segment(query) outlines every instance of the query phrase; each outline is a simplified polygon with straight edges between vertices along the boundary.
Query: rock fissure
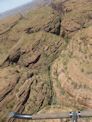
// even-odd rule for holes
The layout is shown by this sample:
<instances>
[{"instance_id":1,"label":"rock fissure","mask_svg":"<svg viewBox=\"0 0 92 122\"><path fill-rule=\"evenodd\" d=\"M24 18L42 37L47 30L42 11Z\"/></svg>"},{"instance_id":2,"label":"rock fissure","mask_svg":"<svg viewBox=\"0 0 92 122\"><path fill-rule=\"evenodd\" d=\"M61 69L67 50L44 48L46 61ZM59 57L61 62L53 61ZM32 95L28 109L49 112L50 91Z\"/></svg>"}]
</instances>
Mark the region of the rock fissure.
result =
<instances>
[{"instance_id":1,"label":"rock fissure","mask_svg":"<svg viewBox=\"0 0 92 122\"><path fill-rule=\"evenodd\" d=\"M15 25L15 19L8 22L10 26L14 25L11 29L7 30L4 28L0 30L1 32L5 31L9 31L0 35L0 56L5 58L0 58L0 62L3 62L0 68L0 84L1 82L0 89L0 122L6 121L7 122L16 122L20 120L7 118L7 114L11 111L22 113L26 113L31 114L36 113L40 111L45 112L59 111L61 112L62 110L66 111L78 109L92 108L92 92L91 94L92 88L92 75L92 55L91 57L92 51L92 23L91 19L92 9L91 1L87 0L53 0L54 4L52 5L45 5L37 8L33 10L26 14L24 19L20 19ZM84 119L83 122L87 122Z\"/></svg>"}]
</instances>

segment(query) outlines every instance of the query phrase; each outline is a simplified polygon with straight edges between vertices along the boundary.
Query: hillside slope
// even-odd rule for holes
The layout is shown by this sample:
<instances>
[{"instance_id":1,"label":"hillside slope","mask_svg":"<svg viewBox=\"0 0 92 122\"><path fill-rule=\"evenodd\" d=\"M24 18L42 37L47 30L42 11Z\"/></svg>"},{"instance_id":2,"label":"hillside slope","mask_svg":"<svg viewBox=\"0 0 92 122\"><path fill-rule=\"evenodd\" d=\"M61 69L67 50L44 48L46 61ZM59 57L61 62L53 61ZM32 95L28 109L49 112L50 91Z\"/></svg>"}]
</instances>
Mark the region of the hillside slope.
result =
<instances>
[{"instance_id":1,"label":"hillside slope","mask_svg":"<svg viewBox=\"0 0 92 122\"><path fill-rule=\"evenodd\" d=\"M30 114L37 113L42 113L60 111L82 110L85 109L92 109L92 49L92 0L55 0L49 5L45 5L30 11L26 16L18 15L14 16L4 21L0 21L0 122L23 122L23 120L18 120L12 119L8 117L9 112L14 111L22 113L26 113ZM89 120L80 120L86 122L91 122L90 118ZM67 120L62 120L63 122ZM52 121L53 120L47 120Z\"/></svg>"}]
</instances>

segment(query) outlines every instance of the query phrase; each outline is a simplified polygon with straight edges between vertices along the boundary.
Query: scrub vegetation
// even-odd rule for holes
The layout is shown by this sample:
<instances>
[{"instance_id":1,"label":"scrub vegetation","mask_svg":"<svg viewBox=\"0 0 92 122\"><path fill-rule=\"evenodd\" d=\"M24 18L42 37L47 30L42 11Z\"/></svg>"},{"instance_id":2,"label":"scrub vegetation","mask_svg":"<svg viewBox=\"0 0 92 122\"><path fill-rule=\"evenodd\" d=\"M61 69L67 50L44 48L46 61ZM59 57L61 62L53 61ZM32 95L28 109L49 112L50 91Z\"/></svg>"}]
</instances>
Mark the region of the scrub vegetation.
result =
<instances>
[{"instance_id":1,"label":"scrub vegetation","mask_svg":"<svg viewBox=\"0 0 92 122\"><path fill-rule=\"evenodd\" d=\"M9 112L13 111L15 112L32 114L37 113L59 112L66 111L78 110L91 109L92 107L92 0L53 0L51 4L45 4L43 5L39 4L35 9L31 10L26 14L22 16L21 14L14 15L6 18L7 19L0 20L0 122L21 122L24 120L17 120L9 118ZM61 122L61 120L47 120L41 121L38 122ZM81 120L81 122L91 122L91 119ZM69 122L69 120L62 120L62 122ZM28 122L32 122L31 120Z\"/></svg>"}]
</instances>

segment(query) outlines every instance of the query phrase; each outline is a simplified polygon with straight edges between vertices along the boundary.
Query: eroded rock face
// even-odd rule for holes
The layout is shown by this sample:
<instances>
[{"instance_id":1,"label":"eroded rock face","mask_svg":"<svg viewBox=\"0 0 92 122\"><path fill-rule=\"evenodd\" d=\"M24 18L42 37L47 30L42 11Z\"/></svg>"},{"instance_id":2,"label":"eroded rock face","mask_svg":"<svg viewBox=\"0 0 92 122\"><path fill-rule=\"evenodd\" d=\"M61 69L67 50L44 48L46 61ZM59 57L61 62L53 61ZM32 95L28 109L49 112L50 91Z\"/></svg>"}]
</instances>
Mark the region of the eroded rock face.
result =
<instances>
[{"instance_id":1,"label":"eroded rock face","mask_svg":"<svg viewBox=\"0 0 92 122\"><path fill-rule=\"evenodd\" d=\"M63 6L63 14L61 15L58 10L47 6L41 7L28 13L28 15L22 16L16 20L12 20L7 27L2 29L7 29L8 26L11 29L0 34L0 83L3 85L0 85L0 122L18 122L23 120L18 120L12 119L8 117L9 112L13 111L21 113L25 113L32 114L39 112L39 111L43 113L50 111L53 112L62 111L68 111L84 109L88 108L88 109L92 108L92 74L92 33L91 18L92 10L91 12L92 1L88 0L78 0L80 1L72 0L53 0L57 2L62 2ZM62 122L67 122L63 119ZM86 122L88 121L84 120L82 122ZM60 122L62 120L57 120Z\"/></svg>"},{"instance_id":2,"label":"eroded rock face","mask_svg":"<svg viewBox=\"0 0 92 122\"><path fill-rule=\"evenodd\" d=\"M66 35L70 37L76 33L77 31L82 30L82 29L87 27L91 25L92 25L92 21L91 17L92 13L92 2L88 0L83 0L85 1L81 0L78 1L74 0L67 0L63 3L64 7L65 15L63 17L61 25L63 30L62 32L61 30L61 35Z\"/></svg>"},{"instance_id":3,"label":"eroded rock face","mask_svg":"<svg viewBox=\"0 0 92 122\"><path fill-rule=\"evenodd\" d=\"M83 30L77 33L72 39L68 46L66 51L64 51L61 55L54 63L52 67L52 76L51 74L54 84L53 82L53 87L54 87L57 99L57 101L62 103L63 106L71 106L71 103L73 103L72 107L76 108L80 107L87 108L92 108L92 92L91 94L92 86L92 76L91 78L92 72L92 55L91 57L92 51L91 53L92 44L91 46L92 41L92 37L91 33L92 31L92 27L90 27L88 28Z\"/></svg>"},{"instance_id":4,"label":"eroded rock face","mask_svg":"<svg viewBox=\"0 0 92 122\"><path fill-rule=\"evenodd\" d=\"M30 67L38 63L40 64L41 62L39 61L43 60L44 56L46 58L47 56L47 59L51 60L55 59L53 58L57 52L58 55L58 53L65 43L62 38L49 33L47 33L43 31L42 32L38 32L30 35L26 34L22 37L19 41L11 50L9 54L5 60L2 64L2 66L12 64L17 64L21 66L28 67ZM49 58L50 56L50 59Z\"/></svg>"},{"instance_id":5,"label":"eroded rock face","mask_svg":"<svg viewBox=\"0 0 92 122\"><path fill-rule=\"evenodd\" d=\"M15 70L14 72L14 69L11 67L7 68L4 68L2 71L1 69L0 78L2 86L1 84L0 89L0 102L1 102L10 94L11 94L12 91L18 83L20 78L20 74Z\"/></svg>"},{"instance_id":6,"label":"eroded rock face","mask_svg":"<svg viewBox=\"0 0 92 122\"><path fill-rule=\"evenodd\" d=\"M16 17L7 18L7 20L1 21L0 28L1 29L0 32L0 42L2 42L0 48L1 50L0 55L2 60L0 60L0 64L1 64L7 55L7 53L9 53L10 48L11 48L20 40L21 36L25 34L25 33L29 34L37 32L42 30L43 31L52 33L58 35L60 34L61 26L61 19L60 15L56 12L50 7L44 6L45 7L40 7L39 9L29 12L29 14L24 16L20 15L16 15Z\"/></svg>"},{"instance_id":7,"label":"eroded rock face","mask_svg":"<svg viewBox=\"0 0 92 122\"><path fill-rule=\"evenodd\" d=\"M10 78L12 78L13 82L10 82L9 76L8 78L9 86L7 82L7 85L8 86L4 86L4 92L3 89L0 96L1 102L2 100L1 107L1 113L2 115L4 111L2 110L6 110L8 113L8 108L7 110L6 106L8 106L12 107L9 109L18 112L24 112L33 113L38 111L48 104L51 104L53 92L52 91L52 87L50 77L50 66L54 59L57 58L57 57L63 48L65 44L63 39L60 37L53 34L42 31L43 32L32 33L34 34L28 35L30 34L25 34L19 41L10 51L10 52L1 66L4 71L5 69L5 75L1 77L4 79L5 79L6 75L8 76L7 70L11 67L14 72L14 74L11 74L13 73L8 71L10 74ZM18 77L19 78L14 80L13 77L15 78L18 78L13 76L17 75L19 76ZM7 105L7 101L8 101L11 100L10 105ZM7 119L7 121L12 122L14 121L11 119ZM5 107L3 107L3 103L5 106Z\"/></svg>"},{"instance_id":8,"label":"eroded rock face","mask_svg":"<svg viewBox=\"0 0 92 122\"><path fill-rule=\"evenodd\" d=\"M40 30L44 30L44 31L53 33L58 35L60 34L61 22L61 18L57 12L53 11L54 10L49 7L42 7L40 8L38 9L40 10L36 10L31 12L15 26L13 31L10 33L13 33L15 31L17 34L16 29L20 34L21 30L22 32L24 31L29 34L40 31ZM40 12L40 16L39 14Z\"/></svg>"}]
</instances>

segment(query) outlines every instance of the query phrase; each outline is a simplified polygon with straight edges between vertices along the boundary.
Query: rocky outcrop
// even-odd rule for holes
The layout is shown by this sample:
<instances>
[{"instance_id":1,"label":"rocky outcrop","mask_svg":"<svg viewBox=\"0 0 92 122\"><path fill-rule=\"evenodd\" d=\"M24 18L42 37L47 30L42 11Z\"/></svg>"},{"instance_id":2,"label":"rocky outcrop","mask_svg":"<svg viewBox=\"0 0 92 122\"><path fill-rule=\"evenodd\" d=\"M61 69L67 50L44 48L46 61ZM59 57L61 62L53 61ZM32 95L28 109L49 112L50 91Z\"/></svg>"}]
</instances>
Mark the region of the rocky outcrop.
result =
<instances>
[{"instance_id":1,"label":"rocky outcrop","mask_svg":"<svg viewBox=\"0 0 92 122\"><path fill-rule=\"evenodd\" d=\"M61 35L66 35L70 37L75 34L78 30L82 30L82 29L87 27L91 25L92 25L92 19L90 17L92 14L92 5L91 1L86 0L82 1L84 0L75 1L77 0L65 0L67 1L63 3L64 7L64 11L65 13L63 17L61 25L62 27Z\"/></svg>"},{"instance_id":2,"label":"rocky outcrop","mask_svg":"<svg viewBox=\"0 0 92 122\"><path fill-rule=\"evenodd\" d=\"M91 35L92 27L87 28L77 33L72 39L67 48L67 50L62 53L60 57L56 60L52 66L52 74L53 86L56 94L57 100L57 101L62 103L63 106L67 106L65 105L72 106L69 104L73 103L73 105L71 105L75 108L81 107L86 108L92 108L92 97L91 92L92 86L91 88L92 81L92 77L90 77L92 68L91 67L91 59L92 61L91 52L91 48L92 48L90 44L92 36ZM90 65L90 68L87 67L87 65Z\"/></svg>"},{"instance_id":3,"label":"rocky outcrop","mask_svg":"<svg viewBox=\"0 0 92 122\"><path fill-rule=\"evenodd\" d=\"M18 82L20 77L19 73L17 71L13 71L15 70L11 67L7 68L2 69L4 70L1 69L0 73L1 71L0 76L2 86L0 88L0 102L10 93L11 93L14 88Z\"/></svg>"},{"instance_id":4,"label":"rocky outcrop","mask_svg":"<svg viewBox=\"0 0 92 122\"><path fill-rule=\"evenodd\" d=\"M88 109L92 108L92 92L91 94L92 88L92 54L92 25L91 27L92 21L91 16L92 12L91 10L92 2L89 0L61 0L63 1L58 0L54 0L54 7L45 5L35 9L30 12L26 15L25 15L20 19L11 19L6 27L8 20L5 25L5 26L1 24L4 28L0 30L1 33L4 29L4 33L0 35L0 84L1 82L0 89L0 122L18 122L23 120L18 120L9 118L9 112L13 111L21 113L25 113L32 114L39 112L39 111L43 113L50 111L52 112L57 111L63 111L82 110L88 108ZM62 12L62 7L58 6L62 4L63 8L63 15ZM87 122L84 119L83 122ZM59 122L62 120L58 120ZM64 122L64 120L61 121Z\"/></svg>"},{"instance_id":5,"label":"rocky outcrop","mask_svg":"<svg viewBox=\"0 0 92 122\"><path fill-rule=\"evenodd\" d=\"M39 10L40 11L36 10L30 13L31 16L28 15L24 21L20 21L22 22L20 23L22 28L21 29L27 33L29 34L32 33L37 32L43 30L47 32L53 33L57 35L61 34L60 33L61 25L61 18L57 12L53 11L54 10L49 7L43 7L39 9ZM19 31L20 27L18 29L18 25L14 28L17 28ZM39 15L40 12L40 17Z\"/></svg>"},{"instance_id":6,"label":"rocky outcrop","mask_svg":"<svg viewBox=\"0 0 92 122\"><path fill-rule=\"evenodd\" d=\"M3 70L11 67L14 72L14 75L17 73L19 77L17 79L13 80L13 75L10 71L10 73L13 81L11 83L9 78L9 85L5 86L3 86L4 92L2 89L1 95L0 95L2 103L1 105L2 107L1 111L2 109L1 115L4 111L3 110L9 111L2 105L2 104L6 104L4 105L7 106L7 101L10 100L11 100L10 105L8 106L12 107L8 109L18 112L25 112L34 113L38 111L42 108L47 105L50 105L52 101L52 97L53 93L52 88L50 77L50 65L59 54L63 48L65 44L64 40L60 37L53 34L46 32L42 31L40 32L34 33L30 35L28 34L24 34L23 36L10 51L6 58L2 64L1 67ZM11 122L14 120L8 119L7 121ZM11 105L14 99L14 101L15 104ZM10 75L6 72L5 74L8 75ZM1 77L3 77L4 80L5 76L5 75ZM12 96L11 94L12 92ZM13 100L12 99L13 96Z\"/></svg>"},{"instance_id":7,"label":"rocky outcrop","mask_svg":"<svg viewBox=\"0 0 92 122\"><path fill-rule=\"evenodd\" d=\"M20 15L16 15L16 17L11 17L10 19L8 18L7 20L1 21L0 30L1 28L0 42L2 42L0 48L1 49L0 56L2 57L0 61L0 64L4 61L7 55L8 52L9 54L9 51L20 39L22 35L26 33L29 34L34 33L39 31L43 31L51 33L58 35L60 34L61 28L61 19L60 15L56 12L50 7L46 6L47 7L43 6L45 7L40 7L39 9L29 12L29 14L24 16ZM40 12L40 16L39 14Z\"/></svg>"},{"instance_id":8,"label":"rocky outcrop","mask_svg":"<svg viewBox=\"0 0 92 122\"><path fill-rule=\"evenodd\" d=\"M59 52L63 45L65 44L62 38L59 37L52 34L49 34L45 32L37 32L39 33L30 34L32 35L25 34L19 42L11 49L10 53L5 60L3 64L3 67L6 63L7 65L12 64L16 64L26 67L30 67L32 64L32 66L38 63L40 64L40 62L44 57L44 55L48 59L50 55L51 60L53 60L53 54L55 57L55 54Z\"/></svg>"}]
</instances>

